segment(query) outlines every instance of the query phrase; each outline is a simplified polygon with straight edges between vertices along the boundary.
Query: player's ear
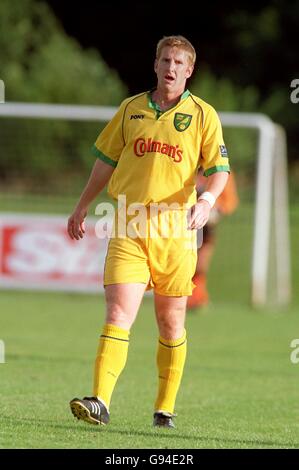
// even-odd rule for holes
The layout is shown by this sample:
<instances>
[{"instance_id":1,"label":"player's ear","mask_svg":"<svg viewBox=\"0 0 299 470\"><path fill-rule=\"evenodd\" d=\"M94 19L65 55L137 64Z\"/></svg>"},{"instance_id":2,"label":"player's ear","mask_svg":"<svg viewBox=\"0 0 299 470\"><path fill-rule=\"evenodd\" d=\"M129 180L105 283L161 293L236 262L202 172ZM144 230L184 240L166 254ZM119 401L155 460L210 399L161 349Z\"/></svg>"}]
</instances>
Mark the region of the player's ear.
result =
<instances>
[{"instance_id":1,"label":"player's ear","mask_svg":"<svg viewBox=\"0 0 299 470\"><path fill-rule=\"evenodd\" d=\"M154 69L155 73L157 73L158 61L158 60L156 57L154 64Z\"/></svg>"},{"instance_id":2,"label":"player's ear","mask_svg":"<svg viewBox=\"0 0 299 470\"><path fill-rule=\"evenodd\" d=\"M186 71L186 79L190 77L192 75L194 68L194 66L193 65L189 65L189 66Z\"/></svg>"}]
</instances>

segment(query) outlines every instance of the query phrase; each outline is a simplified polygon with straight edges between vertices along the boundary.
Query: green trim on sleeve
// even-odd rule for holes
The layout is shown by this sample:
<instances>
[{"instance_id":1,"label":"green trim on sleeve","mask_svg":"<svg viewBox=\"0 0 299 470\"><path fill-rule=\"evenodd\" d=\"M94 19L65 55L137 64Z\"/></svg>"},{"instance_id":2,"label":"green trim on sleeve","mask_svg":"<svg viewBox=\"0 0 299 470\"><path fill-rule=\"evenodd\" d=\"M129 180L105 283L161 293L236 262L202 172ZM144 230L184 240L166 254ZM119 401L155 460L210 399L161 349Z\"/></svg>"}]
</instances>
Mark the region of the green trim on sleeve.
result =
<instances>
[{"instance_id":1,"label":"green trim on sleeve","mask_svg":"<svg viewBox=\"0 0 299 470\"><path fill-rule=\"evenodd\" d=\"M230 168L228 164L227 166L215 166L207 170L202 174L207 177L217 172L230 172Z\"/></svg>"},{"instance_id":2,"label":"green trim on sleeve","mask_svg":"<svg viewBox=\"0 0 299 470\"><path fill-rule=\"evenodd\" d=\"M94 145L93 145L92 149L92 153L98 158L102 160L104 162L112 166L112 167L116 167L118 162L113 160L112 159L108 157L104 154Z\"/></svg>"}]
</instances>

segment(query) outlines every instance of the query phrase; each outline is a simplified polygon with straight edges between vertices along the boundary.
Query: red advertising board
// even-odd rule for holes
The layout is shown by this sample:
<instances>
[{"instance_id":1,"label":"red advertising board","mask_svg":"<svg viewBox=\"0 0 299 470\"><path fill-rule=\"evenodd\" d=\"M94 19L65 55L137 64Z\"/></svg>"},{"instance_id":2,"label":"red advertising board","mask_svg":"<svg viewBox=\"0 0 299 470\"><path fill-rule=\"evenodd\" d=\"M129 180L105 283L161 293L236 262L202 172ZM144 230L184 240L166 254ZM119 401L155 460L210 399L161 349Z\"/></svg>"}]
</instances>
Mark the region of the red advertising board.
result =
<instances>
[{"instance_id":1,"label":"red advertising board","mask_svg":"<svg viewBox=\"0 0 299 470\"><path fill-rule=\"evenodd\" d=\"M67 216L21 215L1 213L0 218L0 287L15 288L91 292L98 292L103 290L103 271L108 239L101 239L96 237L95 230L96 218L87 218L85 237L80 241L70 239L66 230Z\"/></svg>"}]
</instances>

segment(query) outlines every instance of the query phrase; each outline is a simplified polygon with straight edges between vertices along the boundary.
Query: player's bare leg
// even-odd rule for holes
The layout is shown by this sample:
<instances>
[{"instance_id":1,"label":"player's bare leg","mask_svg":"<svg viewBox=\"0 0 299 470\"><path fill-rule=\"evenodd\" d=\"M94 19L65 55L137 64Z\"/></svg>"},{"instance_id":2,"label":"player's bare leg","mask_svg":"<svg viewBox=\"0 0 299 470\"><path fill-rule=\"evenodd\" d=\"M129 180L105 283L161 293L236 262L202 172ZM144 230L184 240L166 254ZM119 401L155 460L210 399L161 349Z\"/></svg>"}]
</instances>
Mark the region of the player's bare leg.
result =
<instances>
[{"instance_id":1,"label":"player's bare leg","mask_svg":"<svg viewBox=\"0 0 299 470\"><path fill-rule=\"evenodd\" d=\"M174 408L176 396L180 385L184 367L186 355L186 333L184 328L186 309L186 303L187 297L172 297L155 294L155 307L156 317L160 335L159 339L157 355L157 362L159 374L159 386L158 395L155 403L154 422L154 426L170 427L174 427L172 419L174 416Z\"/></svg>"},{"instance_id":2,"label":"player's bare leg","mask_svg":"<svg viewBox=\"0 0 299 470\"><path fill-rule=\"evenodd\" d=\"M105 290L106 304L106 320L100 340L96 359L95 363L93 396L80 399L74 399L69 403L74 416L92 424L107 424L109 421L109 407L112 394L118 378L124 368L126 363L128 350L130 329L137 315L138 310L147 284L131 284L115 284L106 286Z\"/></svg>"},{"instance_id":3,"label":"player's bare leg","mask_svg":"<svg viewBox=\"0 0 299 470\"><path fill-rule=\"evenodd\" d=\"M184 296L178 297L165 296L155 293L155 309L156 317L160 335L166 339L172 340L176 339L180 337L184 334L184 328L186 312L186 303L187 297Z\"/></svg>"},{"instance_id":4,"label":"player's bare leg","mask_svg":"<svg viewBox=\"0 0 299 470\"><path fill-rule=\"evenodd\" d=\"M130 329L136 318L144 293L147 285L143 283L129 283L125 284L114 284L105 286L106 310L106 324L110 324L115 325L124 329L130 330Z\"/></svg>"}]
</instances>

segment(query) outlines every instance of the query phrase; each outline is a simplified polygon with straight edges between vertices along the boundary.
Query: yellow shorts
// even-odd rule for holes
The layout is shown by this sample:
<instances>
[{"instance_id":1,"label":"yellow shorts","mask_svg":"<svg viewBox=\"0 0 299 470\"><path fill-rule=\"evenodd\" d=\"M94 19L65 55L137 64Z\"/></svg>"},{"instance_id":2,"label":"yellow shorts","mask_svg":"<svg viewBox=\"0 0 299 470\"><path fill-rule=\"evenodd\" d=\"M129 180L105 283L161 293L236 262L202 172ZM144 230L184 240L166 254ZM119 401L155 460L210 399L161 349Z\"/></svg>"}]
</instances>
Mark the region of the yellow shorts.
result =
<instances>
[{"instance_id":1,"label":"yellow shorts","mask_svg":"<svg viewBox=\"0 0 299 470\"><path fill-rule=\"evenodd\" d=\"M141 224L133 216L126 219L126 230L122 229L118 232L120 216L114 225L114 236L110 239L105 262L104 275L104 286L111 284L124 283L147 283L147 290L153 288L156 293L167 296L187 296L192 295L193 284L192 279L195 271L197 258L196 230L187 230L187 218L186 211L166 211L153 216L147 209L147 215Z\"/></svg>"}]
</instances>

